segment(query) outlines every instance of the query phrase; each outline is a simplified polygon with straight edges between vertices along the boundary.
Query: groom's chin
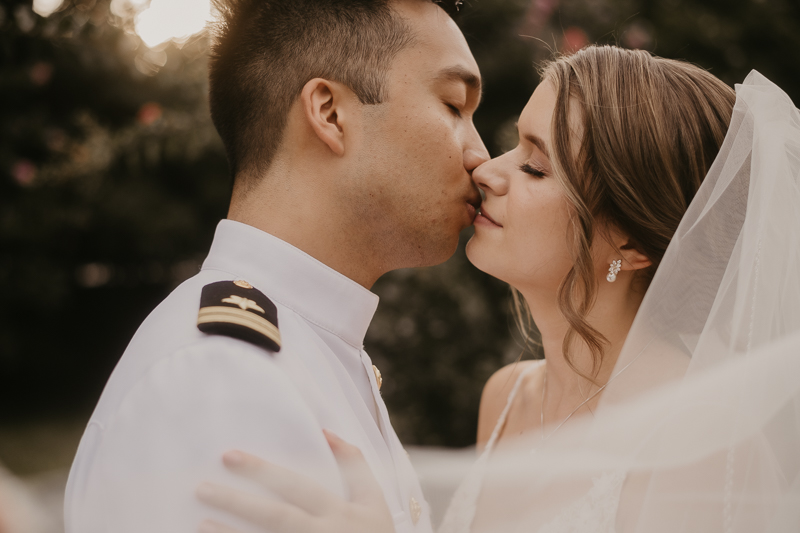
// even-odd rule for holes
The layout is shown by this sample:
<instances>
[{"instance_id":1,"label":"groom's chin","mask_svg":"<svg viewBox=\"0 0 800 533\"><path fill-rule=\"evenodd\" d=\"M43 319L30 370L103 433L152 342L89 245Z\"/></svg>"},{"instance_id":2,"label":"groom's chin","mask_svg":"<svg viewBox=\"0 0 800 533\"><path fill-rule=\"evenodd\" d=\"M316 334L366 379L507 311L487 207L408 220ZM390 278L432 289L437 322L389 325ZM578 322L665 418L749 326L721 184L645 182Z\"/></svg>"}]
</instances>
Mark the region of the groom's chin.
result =
<instances>
[{"instance_id":1,"label":"groom's chin","mask_svg":"<svg viewBox=\"0 0 800 533\"><path fill-rule=\"evenodd\" d=\"M402 267L425 267L436 266L446 262L454 255L458 248L460 240L460 232L454 231L443 231L436 235L426 234L426 243L420 238L410 240L410 246L412 249L407 257L410 260Z\"/></svg>"},{"instance_id":2,"label":"groom's chin","mask_svg":"<svg viewBox=\"0 0 800 533\"><path fill-rule=\"evenodd\" d=\"M423 256L417 266L422 267L436 266L444 263L447 261L454 255L458 248L459 239L457 233L454 237L443 239L434 246L430 247L429 252Z\"/></svg>"}]
</instances>

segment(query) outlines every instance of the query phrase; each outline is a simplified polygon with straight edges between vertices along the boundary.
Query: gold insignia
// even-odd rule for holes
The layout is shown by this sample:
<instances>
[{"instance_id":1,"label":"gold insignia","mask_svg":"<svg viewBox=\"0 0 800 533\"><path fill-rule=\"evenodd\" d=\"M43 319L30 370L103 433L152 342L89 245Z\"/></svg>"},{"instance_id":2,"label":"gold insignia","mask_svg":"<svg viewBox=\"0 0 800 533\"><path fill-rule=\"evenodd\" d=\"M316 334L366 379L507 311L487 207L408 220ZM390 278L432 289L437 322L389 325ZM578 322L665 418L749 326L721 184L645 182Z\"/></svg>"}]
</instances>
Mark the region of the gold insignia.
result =
<instances>
[{"instance_id":1,"label":"gold insignia","mask_svg":"<svg viewBox=\"0 0 800 533\"><path fill-rule=\"evenodd\" d=\"M381 373L378 368L374 365L372 365L372 367L375 377L378 389L380 390L382 385L382 377Z\"/></svg>"},{"instance_id":2,"label":"gold insignia","mask_svg":"<svg viewBox=\"0 0 800 533\"><path fill-rule=\"evenodd\" d=\"M280 347L281 345L281 338L280 333L277 327L266 319L245 311L233 308L220 306L216 307L208 307L200 309L198 317L198 324L213 323L226 323L235 324L252 329L272 340Z\"/></svg>"},{"instance_id":3,"label":"gold insignia","mask_svg":"<svg viewBox=\"0 0 800 533\"><path fill-rule=\"evenodd\" d=\"M409 508L413 524L415 525L417 524L422 512L422 508L418 501L412 496L409 503Z\"/></svg>"},{"instance_id":4,"label":"gold insignia","mask_svg":"<svg viewBox=\"0 0 800 533\"><path fill-rule=\"evenodd\" d=\"M234 295L231 295L230 297L222 299L222 303L228 303L233 304L239 306L243 310L253 310L257 311L261 313L265 313L264 309L262 308L255 302L246 298Z\"/></svg>"},{"instance_id":5,"label":"gold insignia","mask_svg":"<svg viewBox=\"0 0 800 533\"><path fill-rule=\"evenodd\" d=\"M235 285L241 288L248 289L252 289L253 287L251 284L244 280L238 279L240 280L235 280L234 283Z\"/></svg>"}]
</instances>

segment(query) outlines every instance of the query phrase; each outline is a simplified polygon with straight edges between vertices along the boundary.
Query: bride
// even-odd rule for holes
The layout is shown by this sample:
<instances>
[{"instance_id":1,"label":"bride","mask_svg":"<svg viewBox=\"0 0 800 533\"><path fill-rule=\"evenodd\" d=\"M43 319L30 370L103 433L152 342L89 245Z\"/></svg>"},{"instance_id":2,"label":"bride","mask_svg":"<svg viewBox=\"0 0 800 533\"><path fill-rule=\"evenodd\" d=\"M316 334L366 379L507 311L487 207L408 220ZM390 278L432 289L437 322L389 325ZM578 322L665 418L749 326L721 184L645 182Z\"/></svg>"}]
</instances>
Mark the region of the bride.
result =
<instances>
[{"instance_id":1,"label":"bride","mask_svg":"<svg viewBox=\"0 0 800 533\"><path fill-rule=\"evenodd\" d=\"M542 70L542 81L519 117L519 146L474 170L473 181L486 193L466 255L476 267L510 284L524 325L536 324L546 359L512 364L498 371L487 383L481 401L477 445L484 450L454 497L439 533L479 531L597 532L796 531L800 528L800 118L797 109L782 91L754 71L735 92L708 72L689 64L610 46L593 46L550 62ZM226 465L284 497L282 502L217 486L200 491L201 499L272 531L393 531L387 509L358 451L330 434L329 441L351 486L351 502L342 501L287 471L240 452L226 454ZM215 522L206 522L202 531L235 531Z\"/></svg>"}]
</instances>

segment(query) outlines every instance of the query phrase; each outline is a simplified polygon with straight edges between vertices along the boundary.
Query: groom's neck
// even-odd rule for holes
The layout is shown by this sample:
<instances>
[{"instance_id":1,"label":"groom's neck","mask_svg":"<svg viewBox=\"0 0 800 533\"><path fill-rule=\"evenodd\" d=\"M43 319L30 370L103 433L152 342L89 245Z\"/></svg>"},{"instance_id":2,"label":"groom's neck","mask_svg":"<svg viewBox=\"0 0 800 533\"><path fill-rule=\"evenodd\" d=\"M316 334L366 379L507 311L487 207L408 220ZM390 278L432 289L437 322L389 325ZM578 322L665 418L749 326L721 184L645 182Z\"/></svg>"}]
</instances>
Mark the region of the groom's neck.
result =
<instances>
[{"instance_id":1,"label":"groom's neck","mask_svg":"<svg viewBox=\"0 0 800 533\"><path fill-rule=\"evenodd\" d=\"M319 180L305 176L299 179L296 169L289 171L279 167L252 186L235 190L228 215L228 219L246 224L266 232L292 245L368 289L386 271L380 263L380 252L364 240L362 231L353 227L352 217L344 206L336 205L335 196L323 179L331 179L330 174Z\"/></svg>"}]
</instances>

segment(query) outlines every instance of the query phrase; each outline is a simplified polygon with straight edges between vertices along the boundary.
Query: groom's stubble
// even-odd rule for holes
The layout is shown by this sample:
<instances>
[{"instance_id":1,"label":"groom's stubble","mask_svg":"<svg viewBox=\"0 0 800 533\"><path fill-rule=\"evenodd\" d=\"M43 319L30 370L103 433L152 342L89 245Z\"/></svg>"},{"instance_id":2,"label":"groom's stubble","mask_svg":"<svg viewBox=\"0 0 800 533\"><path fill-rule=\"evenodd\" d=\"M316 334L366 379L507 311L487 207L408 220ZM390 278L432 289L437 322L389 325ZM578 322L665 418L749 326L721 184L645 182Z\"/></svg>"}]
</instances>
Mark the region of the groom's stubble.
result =
<instances>
[{"instance_id":1,"label":"groom's stubble","mask_svg":"<svg viewBox=\"0 0 800 533\"><path fill-rule=\"evenodd\" d=\"M453 21L434 4L404 0L395 4L395 8L414 30L414 42L398 53L388 74L386 84L386 101L377 105L364 107L364 144L359 155L358 169L346 203L354 207L354 225L364 232L364 241L373 243L370 248L384 255L384 270L438 264L450 257L457 247L459 233L473 222L474 208L480 201L479 194L471 179L471 171L489 156L471 120L480 99L480 72L463 36Z\"/></svg>"},{"instance_id":2,"label":"groom's stubble","mask_svg":"<svg viewBox=\"0 0 800 533\"><path fill-rule=\"evenodd\" d=\"M259 175L255 187L238 179L229 217L261 228L291 243L367 287L383 273L399 268L438 264L449 258L457 248L460 231L471 225L480 196L471 179L471 171L489 157L471 119L481 97L480 72L464 38L454 21L436 4L423 0L398 0L390 3L394 18L408 31L409 40L392 58L384 80L380 103L364 103L364 98L334 95L331 105L341 105L342 112L330 120L347 119L342 128L344 154L332 154L311 134L297 100L289 113L282 142L269 170ZM298 146L312 146L311 150L298 150Z\"/></svg>"}]
</instances>

